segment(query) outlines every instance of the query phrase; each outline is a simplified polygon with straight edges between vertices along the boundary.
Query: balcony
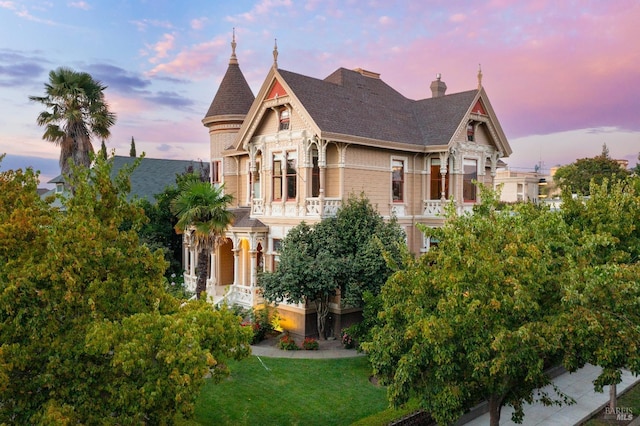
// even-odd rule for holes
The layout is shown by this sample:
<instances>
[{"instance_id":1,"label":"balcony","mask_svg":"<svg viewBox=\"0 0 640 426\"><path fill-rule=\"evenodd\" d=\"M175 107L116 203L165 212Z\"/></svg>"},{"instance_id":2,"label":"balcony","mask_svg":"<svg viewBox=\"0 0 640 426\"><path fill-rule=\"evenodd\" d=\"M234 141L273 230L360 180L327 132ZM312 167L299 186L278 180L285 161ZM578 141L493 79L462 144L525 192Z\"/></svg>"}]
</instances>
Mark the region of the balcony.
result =
<instances>
[{"instance_id":1,"label":"balcony","mask_svg":"<svg viewBox=\"0 0 640 426\"><path fill-rule=\"evenodd\" d=\"M423 209L422 216L429 218L444 218L445 214L446 206L453 201L449 200L423 200ZM456 211L458 215L462 215L466 213L470 213L473 211L473 207L475 203L456 203Z\"/></svg>"},{"instance_id":2,"label":"balcony","mask_svg":"<svg viewBox=\"0 0 640 426\"><path fill-rule=\"evenodd\" d=\"M338 198L323 198L322 203L320 198L315 197L313 198L307 198L305 205L305 216L320 217L331 217L336 215L338 210L341 206L342 200Z\"/></svg>"},{"instance_id":3,"label":"balcony","mask_svg":"<svg viewBox=\"0 0 640 426\"><path fill-rule=\"evenodd\" d=\"M342 203L341 198L325 198L321 201L320 197L314 197L305 199L304 206L300 206L294 201L288 201L284 203L279 201L271 203L271 205L267 205L263 199L252 199L251 212L252 216L289 217L310 217L319 218L335 216Z\"/></svg>"}]
</instances>

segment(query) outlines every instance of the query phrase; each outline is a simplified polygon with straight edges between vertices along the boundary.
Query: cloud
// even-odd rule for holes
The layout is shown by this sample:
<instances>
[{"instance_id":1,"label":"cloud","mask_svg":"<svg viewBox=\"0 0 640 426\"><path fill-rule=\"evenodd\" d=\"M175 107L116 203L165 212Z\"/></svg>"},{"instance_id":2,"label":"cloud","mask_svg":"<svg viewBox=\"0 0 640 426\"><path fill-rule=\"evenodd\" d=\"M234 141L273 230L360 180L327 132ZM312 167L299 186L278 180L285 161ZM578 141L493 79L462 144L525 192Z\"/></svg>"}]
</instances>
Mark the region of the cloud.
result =
<instances>
[{"instance_id":1,"label":"cloud","mask_svg":"<svg viewBox=\"0 0 640 426\"><path fill-rule=\"evenodd\" d=\"M193 100L182 96L175 92L161 91L154 95L146 96L145 95L145 99L155 104L175 108L179 108L191 106L195 103Z\"/></svg>"},{"instance_id":2,"label":"cloud","mask_svg":"<svg viewBox=\"0 0 640 426\"><path fill-rule=\"evenodd\" d=\"M174 27L172 23L168 21L156 20L143 19L141 20L133 20L129 22L134 25L139 31L144 32L149 27L154 27L168 29L173 29Z\"/></svg>"},{"instance_id":3,"label":"cloud","mask_svg":"<svg viewBox=\"0 0 640 426\"><path fill-rule=\"evenodd\" d=\"M93 77L102 82L112 89L125 94L148 88L151 83L151 81L122 68L107 64L99 63L87 65L87 70Z\"/></svg>"},{"instance_id":4,"label":"cloud","mask_svg":"<svg viewBox=\"0 0 640 426\"><path fill-rule=\"evenodd\" d=\"M292 0L262 0L254 6L250 11L236 15L227 17L226 20L230 22L256 22L260 17L271 15L276 13L275 10L282 7L292 7Z\"/></svg>"},{"instance_id":5,"label":"cloud","mask_svg":"<svg viewBox=\"0 0 640 426\"><path fill-rule=\"evenodd\" d=\"M52 26L56 26L59 24L54 21L49 19L45 19L39 18L31 14L26 6L19 5L15 2L11 1L0 1L0 8L1 8L13 11L15 15L23 19Z\"/></svg>"},{"instance_id":6,"label":"cloud","mask_svg":"<svg viewBox=\"0 0 640 426\"><path fill-rule=\"evenodd\" d=\"M39 56L28 55L22 52L9 49L0 49L0 87L27 86L32 85L45 72L45 68L40 64L48 62L45 59Z\"/></svg>"},{"instance_id":7,"label":"cloud","mask_svg":"<svg viewBox=\"0 0 640 426\"><path fill-rule=\"evenodd\" d=\"M155 77L159 75L166 75L180 77L190 76L191 77L201 76L210 74L210 66L215 60L216 56L220 54L222 46L228 42L221 37L211 41L195 45L178 53L171 61L159 64L145 74L150 77Z\"/></svg>"},{"instance_id":8,"label":"cloud","mask_svg":"<svg viewBox=\"0 0 640 426\"><path fill-rule=\"evenodd\" d=\"M175 34L163 34L162 40L150 47L155 53L153 57L148 60L152 63L157 63L168 56L168 52L173 49L175 41Z\"/></svg>"},{"instance_id":9,"label":"cloud","mask_svg":"<svg viewBox=\"0 0 640 426\"><path fill-rule=\"evenodd\" d=\"M463 22L467 19L466 15L459 13L458 14L454 14L449 17L449 21L455 23L459 23Z\"/></svg>"},{"instance_id":10,"label":"cloud","mask_svg":"<svg viewBox=\"0 0 640 426\"><path fill-rule=\"evenodd\" d=\"M0 1L0 8L11 10L16 10L17 8L16 4L14 2L10 1Z\"/></svg>"},{"instance_id":11,"label":"cloud","mask_svg":"<svg viewBox=\"0 0 640 426\"><path fill-rule=\"evenodd\" d=\"M393 19L391 17L387 16L381 16L378 20L379 23L384 26L389 25L393 23Z\"/></svg>"},{"instance_id":12,"label":"cloud","mask_svg":"<svg viewBox=\"0 0 640 426\"><path fill-rule=\"evenodd\" d=\"M191 28L195 30L201 30L209 19L207 17L204 17L200 18L192 19L190 23Z\"/></svg>"},{"instance_id":13,"label":"cloud","mask_svg":"<svg viewBox=\"0 0 640 426\"><path fill-rule=\"evenodd\" d=\"M76 2L69 2L68 5L69 7L81 9L87 11L91 9L90 5L84 1L78 1Z\"/></svg>"}]
</instances>

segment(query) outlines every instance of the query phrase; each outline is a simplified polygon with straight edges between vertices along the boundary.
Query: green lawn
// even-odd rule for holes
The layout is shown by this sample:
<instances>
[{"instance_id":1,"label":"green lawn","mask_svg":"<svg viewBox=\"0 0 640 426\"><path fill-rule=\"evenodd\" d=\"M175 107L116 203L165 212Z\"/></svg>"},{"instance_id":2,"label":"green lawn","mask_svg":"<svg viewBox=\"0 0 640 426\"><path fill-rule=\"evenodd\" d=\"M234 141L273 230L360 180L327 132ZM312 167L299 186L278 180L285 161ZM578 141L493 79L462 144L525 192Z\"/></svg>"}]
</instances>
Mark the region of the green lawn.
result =
<instances>
[{"instance_id":1,"label":"green lawn","mask_svg":"<svg viewBox=\"0 0 640 426\"><path fill-rule=\"evenodd\" d=\"M384 410L387 406L385 388L369 383L370 367L365 357L321 360L309 359L260 358L253 356L242 361L230 363L231 376L220 384L208 383L204 386L196 407L195 421L184 424L217 425L347 425Z\"/></svg>"},{"instance_id":2,"label":"green lawn","mask_svg":"<svg viewBox=\"0 0 640 426\"><path fill-rule=\"evenodd\" d=\"M640 416L640 384L636 384L622 395L618 399L618 407L623 407L631 410L634 419ZM621 421L597 419L593 419L583 424L587 426L621 425Z\"/></svg>"}]
</instances>

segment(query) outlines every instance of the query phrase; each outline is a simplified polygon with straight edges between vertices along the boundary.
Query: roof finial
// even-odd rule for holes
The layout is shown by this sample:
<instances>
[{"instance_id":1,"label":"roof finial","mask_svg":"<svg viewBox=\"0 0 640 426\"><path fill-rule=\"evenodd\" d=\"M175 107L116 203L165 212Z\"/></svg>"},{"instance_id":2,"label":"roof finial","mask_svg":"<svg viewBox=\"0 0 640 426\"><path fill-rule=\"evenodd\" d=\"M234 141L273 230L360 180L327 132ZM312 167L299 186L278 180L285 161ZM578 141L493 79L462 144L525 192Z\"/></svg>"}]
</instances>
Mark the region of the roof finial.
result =
<instances>
[{"instance_id":1,"label":"roof finial","mask_svg":"<svg viewBox=\"0 0 640 426\"><path fill-rule=\"evenodd\" d=\"M275 39L274 40L274 51L273 49L274 67L277 68L278 68L277 60L278 56L277 42L277 38Z\"/></svg>"},{"instance_id":2,"label":"roof finial","mask_svg":"<svg viewBox=\"0 0 640 426\"><path fill-rule=\"evenodd\" d=\"M483 76L481 68L481 64L479 64L478 75L477 73L478 83L478 89L481 89L482 87L482 78Z\"/></svg>"},{"instance_id":3,"label":"roof finial","mask_svg":"<svg viewBox=\"0 0 640 426\"><path fill-rule=\"evenodd\" d=\"M235 51L236 49L235 32L235 28L233 28L233 33L231 45L232 49L232 53L230 59L229 64L235 64L237 65L238 63Z\"/></svg>"}]
</instances>

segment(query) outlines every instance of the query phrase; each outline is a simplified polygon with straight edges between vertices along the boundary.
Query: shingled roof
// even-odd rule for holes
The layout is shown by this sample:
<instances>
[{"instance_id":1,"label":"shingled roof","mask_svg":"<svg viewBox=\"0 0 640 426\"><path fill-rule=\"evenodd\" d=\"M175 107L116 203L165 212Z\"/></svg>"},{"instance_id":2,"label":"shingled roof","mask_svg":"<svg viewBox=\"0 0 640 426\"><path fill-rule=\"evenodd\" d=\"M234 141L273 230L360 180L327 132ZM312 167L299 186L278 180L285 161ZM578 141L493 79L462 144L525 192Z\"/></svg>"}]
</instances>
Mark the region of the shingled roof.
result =
<instances>
[{"instance_id":1,"label":"shingled roof","mask_svg":"<svg viewBox=\"0 0 640 426\"><path fill-rule=\"evenodd\" d=\"M255 98L237 62L238 61L230 61L228 68L223 78L219 88L204 118L225 115L246 115L248 112Z\"/></svg>"},{"instance_id":2,"label":"shingled roof","mask_svg":"<svg viewBox=\"0 0 640 426\"><path fill-rule=\"evenodd\" d=\"M177 176L191 170L195 171L199 170L203 167L202 163L197 161L181 160L157 159L145 157L141 159L140 163L135 169L130 176L131 188L128 198L131 199L135 198L144 199L155 202L155 195L162 193L169 185L175 185ZM139 160L139 158L123 156L115 156L113 159L112 177L115 177L120 170L127 165L132 165L134 161ZM203 165L206 167L207 163Z\"/></svg>"},{"instance_id":3,"label":"shingled roof","mask_svg":"<svg viewBox=\"0 0 640 426\"><path fill-rule=\"evenodd\" d=\"M310 77L284 70L277 71L299 100L323 133L353 136L384 141L391 141L422 146L447 144L470 107L478 91L474 90L416 101L406 98L379 78L365 75L367 73L340 68L323 80Z\"/></svg>"},{"instance_id":4,"label":"shingled roof","mask_svg":"<svg viewBox=\"0 0 640 426\"><path fill-rule=\"evenodd\" d=\"M207 163L204 164L198 161L161 159L147 158L148 157L140 158L125 156L114 156L112 159L113 163L111 171L111 178L114 179L122 168L126 166L132 166L136 160L140 160L139 164L133 171L130 176L131 190L128 196L128 200L137 199L145 199L151 202L155 202L155 196L163 192L168 186L175 185L177 175L183 174L188 171L197 171L204 167L208 167ZM65 183L64 177L60 175L47 182L50 183ZM55 193L56 189L52 189L42 196L44 198ZM60 206L58 201L54 205Z\"/></svg>"}]
</instances>

